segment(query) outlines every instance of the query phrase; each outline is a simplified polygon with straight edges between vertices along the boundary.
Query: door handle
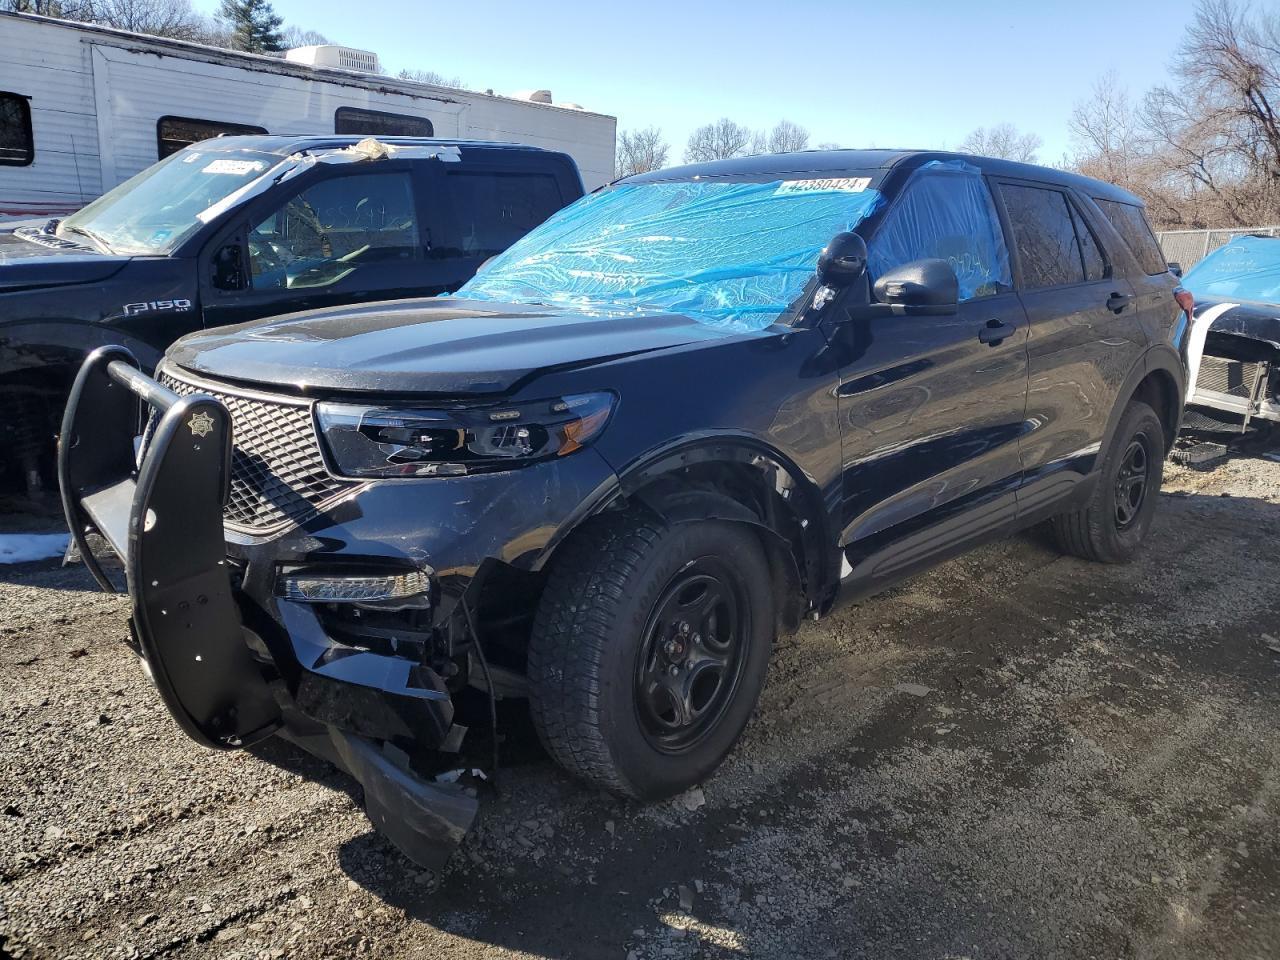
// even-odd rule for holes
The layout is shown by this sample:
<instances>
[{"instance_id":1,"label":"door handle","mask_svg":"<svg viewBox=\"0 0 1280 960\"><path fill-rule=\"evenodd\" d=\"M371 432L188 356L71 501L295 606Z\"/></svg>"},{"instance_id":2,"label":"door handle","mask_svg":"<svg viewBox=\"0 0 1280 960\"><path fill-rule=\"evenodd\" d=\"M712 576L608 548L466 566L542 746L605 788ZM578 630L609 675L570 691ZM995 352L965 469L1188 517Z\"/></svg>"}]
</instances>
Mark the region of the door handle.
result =
<instances>
[{"instance_id":1,"label":"door handle","mask_svg":"<svg viewBox=\"0 0 1280 960\"><path fill-rule=\"evenodd\" d=\"M997 318L991 318L979 332L979 341L992 346L997 346L1005 339L1013 335L1017 329L1015 325L1005 323Z\"/></svg>"},{"instance_id":2,"label":"door handle","mask_svg":"<svg viewBox=\"0 0 1280 960\"><path fill-rule=\"evenodd\" d=\"M1122 312L1131 300L1133 296L1119 293L1112 293L1106 302L1106 307L1114 313L1118 314Z\"/></svg>"}]
</instances>

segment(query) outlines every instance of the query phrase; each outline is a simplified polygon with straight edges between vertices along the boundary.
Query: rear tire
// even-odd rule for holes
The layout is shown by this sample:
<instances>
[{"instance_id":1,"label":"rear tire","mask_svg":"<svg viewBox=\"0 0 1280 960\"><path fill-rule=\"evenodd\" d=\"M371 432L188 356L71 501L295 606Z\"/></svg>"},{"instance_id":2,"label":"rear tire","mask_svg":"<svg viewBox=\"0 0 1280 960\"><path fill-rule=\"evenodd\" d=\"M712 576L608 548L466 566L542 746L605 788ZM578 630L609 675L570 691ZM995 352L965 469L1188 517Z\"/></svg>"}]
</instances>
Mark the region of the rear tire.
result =
<instances>
[{"instance_id":1,"label":"rear tire","mask_svg":"<svg viewBox=\"0 0 1280 960\"><path fill-rule=\"evenodd\" d=\"M768 562L759 540L748 527L718 520L667 525L646 515L624 514L592 521L566 541L554 559L536 616L527 661L532 720L548 753L570 773L607 791L637 799L656 799L675 794L704 779L721 763L747 724L763 685L775 630L772 586Z\"/></svg>"},{"instance_id":2,"label":"rear tire","mask_svg":"<svg viewBox=\"0 0 1280 960\"><path fill-rule=\"evenodd\" d=\"M1100 469L1100 479L1088 503L1081 509L1056 516L1049 522L1058 546L1065 553L1097 562L1117 563L1130 560L1145 539L1151 523L1162 482L1165 442L1162 423L1152 408L1144 402L1134 400L1124 411Z\"/></svg>"}]
</instances>

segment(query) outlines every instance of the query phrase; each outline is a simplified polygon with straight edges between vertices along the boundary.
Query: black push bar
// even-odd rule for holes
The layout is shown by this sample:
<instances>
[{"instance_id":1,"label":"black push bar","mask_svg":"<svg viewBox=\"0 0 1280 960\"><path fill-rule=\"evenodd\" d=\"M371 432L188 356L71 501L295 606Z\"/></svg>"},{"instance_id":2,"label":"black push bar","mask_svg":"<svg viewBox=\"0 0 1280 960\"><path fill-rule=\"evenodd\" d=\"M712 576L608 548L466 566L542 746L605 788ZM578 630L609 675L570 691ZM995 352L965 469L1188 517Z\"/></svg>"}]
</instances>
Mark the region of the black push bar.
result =
<instances>
[{"instance_id":1,"label":"black push bar","mask_svg":"<svg viewBox=\"0 0 1280 960\"><path fill-rule=\"evenodd\" d=\"M181 396L142 372L135 357L124 347L97 348L84 362L71 389L58 446L58 469L63 507L71 534L87 567L104 591L117 590L89 546L88 533L98 532L123 562L132 603L131 630L160 693L182 728L197 741L210 747L236 748L271 735L281 725L280 710L259 665L246 645L226 558L222 511L229 493L232 425L226 406L206 395ZM141 450L134 447L146 412L157 411Z\"/></svg>"}]
</instances>

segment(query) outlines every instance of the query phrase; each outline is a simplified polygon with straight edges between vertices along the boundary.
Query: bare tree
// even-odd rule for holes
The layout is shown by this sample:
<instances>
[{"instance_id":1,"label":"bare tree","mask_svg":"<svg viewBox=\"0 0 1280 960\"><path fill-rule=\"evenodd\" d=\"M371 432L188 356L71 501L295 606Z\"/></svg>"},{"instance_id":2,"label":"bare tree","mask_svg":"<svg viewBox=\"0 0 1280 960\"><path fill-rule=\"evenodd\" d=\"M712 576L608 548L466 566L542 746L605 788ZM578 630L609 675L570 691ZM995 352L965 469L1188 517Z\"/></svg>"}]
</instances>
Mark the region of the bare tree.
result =
<instances>
[{"instance_id":1,"label":"bare tree","mask_svg":"<svg viewBox=\"0 0 1280 960\"><path fill-rule=\"evenodd\" d=\"M753 135L751 130L734 122L728 118L722 118L714 123L697 128L690 136L684 155L685 162L700 162L723 159L746 155L753 142Z\"/></svg>"},{"instance_id":2,"label":"bare tree","mask_svg":"<svg viewBox=\"0 0 1280 960\"><path fill-rule=\"evenodd\" d=\"M666 165L669 148L664 140L660 129L652 126L641 130L620 132L618 139L615 176L624 177L659 169Z\"/></svg>"},{"instance_id":3,"label":"bare tree","mask_svg":"<svg viewBox=\"0 0 1280 960\"><path fill-rule=\"evenodd\" d=\"M765 152L772 153L785 153L803 150L808 147L810 135L806 129L786 119L778 122L769 134L765 143Z\"/></svg>"},{"instance_id":4,"label":"bare tree","mask_svg":"<svg viewBox=\"0 0 1280 960\"><path fill-rule=\"evenodd\" d=\"M1133 167L1140 160L1141 142L1138 115L1131 102L1127 90L1122 87L1115 72L1111 70L1096 81L1088 98L1078 101L1074 106L1069 122L1069 129L1075 150L1074 165L1089 175L1128 187L1133 181Z\"/></svg>"},{"instance_id":5,"label":"bare tree","mask_svg":"<svg viewBox=\"0 0 1280 960\"><path fill-rule=\"evenodd\" d=\"M1038 152L1043 144L1042 138L1033 133L1020 133L1013 124L1002 123L989 128L980 127L971 132L959 145L959 149L963 152L1030 163L1036 162Z\"/></svg>"},{"instance_id":6,"label":"bare tree","mask_svg":"<svg viewBox=\"0 0 1280 960\"><path fill-rule=\"evenodd\" d=\"M283 42L286 49L293 49L301 47L327 45L333 42L324 35L317 31L300 27L296 25L288 25L282 30Z\"/></svg>"},{"instance_id":7,"label":"bare tree","mask_svg":"<svg viewBox=\"0 0 1280 960\"><path fill-rule=\"evenodd\" d=\"M189 0L87 0L83 6L87 13L86 19L101 24L138 33L177 39L198 41L204 38L207 26L205 18L193 10Z\"/></svg>"},{"instance_id":8,"label":"bare tree","mask_svg":"<svg viewBox=\"0 0 1280 960\"><path fill-rule=\"evenodd\" d=\"M447 76L435 70L411 69L406 68L399 71L397 75L399 79L445 87L462 89L464 85L461 79L457 76Z\"/></svg>"}]
</instances>

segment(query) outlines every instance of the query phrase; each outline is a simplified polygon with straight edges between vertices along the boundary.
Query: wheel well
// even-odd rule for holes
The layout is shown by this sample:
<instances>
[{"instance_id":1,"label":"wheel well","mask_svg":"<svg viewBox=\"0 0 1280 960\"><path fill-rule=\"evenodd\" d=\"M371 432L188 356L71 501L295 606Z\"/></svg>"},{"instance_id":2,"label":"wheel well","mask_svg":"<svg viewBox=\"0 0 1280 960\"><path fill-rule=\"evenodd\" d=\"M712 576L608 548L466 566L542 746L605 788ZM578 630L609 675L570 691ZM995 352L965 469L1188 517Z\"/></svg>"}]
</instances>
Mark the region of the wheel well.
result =
<instances>
[{"instance_id":1,"label":"wheel well","mask_svg":"<svg viewBox=\"0 0 1280 960\"><path fill-rule=\"evenodd\" d=\"M1181 415L1177 386L1172 376L1165 370L1153 370L1139 383L1131 398L1147 403L1156 413L1164 427L1166 451L1172 449L1179 427Z\"/></svg>"},{"instance_id":2,"label":"wheel well","mask_svg":"<svg viewBox=\"0 0 1280 960\"><path fill-rule=\"evenodd\" d=\"M717 518L753 526L769 561L780 630L795 631L811 603L817 602L822 582L821 530L824 524L804 490L777 463L763 464L757 459L750 461L709 461L693 463L651 478L630 492L614 508L624 508L638 503L668 523Z\"/></svg>"}]
</instances>

